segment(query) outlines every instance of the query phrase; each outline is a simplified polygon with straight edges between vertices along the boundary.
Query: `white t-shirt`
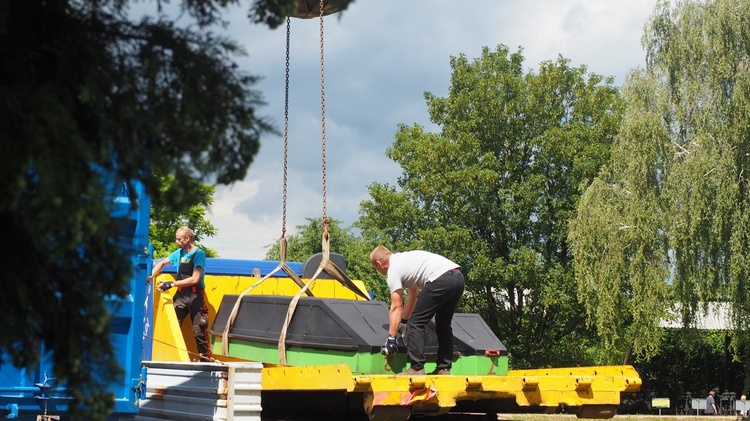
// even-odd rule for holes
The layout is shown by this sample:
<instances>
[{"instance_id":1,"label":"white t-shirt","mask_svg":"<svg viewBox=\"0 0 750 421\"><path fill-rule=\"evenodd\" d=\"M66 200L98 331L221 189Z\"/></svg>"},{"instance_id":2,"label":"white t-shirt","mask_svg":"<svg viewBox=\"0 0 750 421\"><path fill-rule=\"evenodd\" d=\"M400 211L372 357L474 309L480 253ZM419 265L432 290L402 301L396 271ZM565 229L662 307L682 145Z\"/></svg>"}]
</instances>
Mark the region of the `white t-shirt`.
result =
<instances>
[{"instance_id":1,"label":"white t-shirt","mask_svg":"<svg viewBox=\"0 0 750 421\"><path fill-rule=\"evenodd\" d=\"M399 253L394 253L390 256L387 274L387 282L390 292L392 293L400 289L408 289L415 286L423 288L427 282L431 282L448 271L460 267L457 264L442 256L425 251L417 250Z\"/></svg>"}]
</instances>

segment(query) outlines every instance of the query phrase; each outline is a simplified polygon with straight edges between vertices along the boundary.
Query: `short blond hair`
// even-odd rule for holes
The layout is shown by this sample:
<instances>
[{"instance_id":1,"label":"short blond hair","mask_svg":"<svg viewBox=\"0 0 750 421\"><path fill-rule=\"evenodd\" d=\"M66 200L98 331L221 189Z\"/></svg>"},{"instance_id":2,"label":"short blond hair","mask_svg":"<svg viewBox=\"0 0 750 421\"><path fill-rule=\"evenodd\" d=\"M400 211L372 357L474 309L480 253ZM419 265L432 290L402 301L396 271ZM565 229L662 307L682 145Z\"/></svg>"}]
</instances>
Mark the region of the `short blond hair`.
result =
<instances>
[{"instance_id":1,"label":"short blond hair","mask_svg":"<svg viewBox=\"0 0 750 421\"><path fill-rule=\"evenodd\" d=\"M385 246L379 245L370 253L370 261L373 265L377 261L384 262L390 257L392 253Z\"/></svg>"},{"instance_id":2,"label":"short blond hair","mask_svg":"<svg viewBox=\"0 0 750 421\"><path fill-rule=\"evenodd\" d=\"M176 232L177 235L189 236L192 241L195 237L194 236L194 232L188 227L184 226L179 228L178 228Z\"/></svg>"}]
</instances>

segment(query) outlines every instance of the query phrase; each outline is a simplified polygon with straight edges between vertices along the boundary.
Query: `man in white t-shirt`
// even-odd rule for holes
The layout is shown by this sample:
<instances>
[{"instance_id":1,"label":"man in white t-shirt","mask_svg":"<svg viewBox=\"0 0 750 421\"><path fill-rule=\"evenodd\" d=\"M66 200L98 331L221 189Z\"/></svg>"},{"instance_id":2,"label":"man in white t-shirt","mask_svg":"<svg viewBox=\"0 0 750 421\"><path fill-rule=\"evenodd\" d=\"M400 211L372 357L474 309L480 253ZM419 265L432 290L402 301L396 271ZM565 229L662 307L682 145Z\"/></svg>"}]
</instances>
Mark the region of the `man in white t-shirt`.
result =
<instances>
[{"instance_id":1,"label":"man in white t-shirt","mask_svg":"<svg viewBox=\"0 0 750 421\"><path fill-rule=\"evenodd\" d=\"M418 375L425 374L424 366L425 362L424 347L425 327L434 316L438 342L437 368L430 374L449 374L452 365L453 347L452 319L464 289L465 282L459 266L445 257L429 252L418 250L399 253L392 253L382 245L375 248L370 255L370 262L378 272L387 276L387 282L391 296L388 337L384 349L388 355L396 353L398 348L396 337L402 324L406 324L406 341L411 368L399 374L408 375ZM403 289L408 291L407 301L403 301Z\"/></svg>"}]
</instances>

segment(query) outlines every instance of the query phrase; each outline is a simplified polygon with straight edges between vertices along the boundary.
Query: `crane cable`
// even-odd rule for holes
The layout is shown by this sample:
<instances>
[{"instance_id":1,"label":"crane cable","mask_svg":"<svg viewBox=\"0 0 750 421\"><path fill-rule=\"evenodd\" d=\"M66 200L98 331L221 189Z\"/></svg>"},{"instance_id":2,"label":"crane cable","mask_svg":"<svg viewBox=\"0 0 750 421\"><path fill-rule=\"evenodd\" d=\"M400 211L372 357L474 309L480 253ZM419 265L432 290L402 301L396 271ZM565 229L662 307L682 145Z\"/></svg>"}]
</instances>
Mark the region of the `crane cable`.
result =
<instances>
[{"instance_id":1,"label":"crane cable","mask_svg":"<svg viewBox=\"0 0 750 421\"><path fill-rule=\"evenodd\" d=\"M326 130L325 83L324 48L324 8L326 1L320 0L319 5L319 10L320 68L321 96L321 127L322 171L322 223L323 227L322 244L322 258L317 271L305 288L309 288L320 273L324 271L333 277L350 290L364 299L369 301L371 298L350 280L342 269L338 268L336 264L330 260L330 246L329 221L327 215L327 168L326 145Z\"/></svg>"},{"instance_id":2,"label":"crane cable","mask_svg":"<svg viewBox=\"0 0 750 421\"><path fill-rule=\"evenodd\" d=\"M320 58L321 102L321 138L322 160L322 204L323 208L322 221L323 228L322 241L322 257L319 267L309 281L290 301L285 320L279 337L278 348L279 364L283 365L287 364L285 343L288 329L294 314L297 305L302 294L308 292L319 276L324 270L353 292L366 300L370 300L369 296L358 288L347 276L344 271L339 268L330 259L330 237L328 229L327 207L326 150L325 125L325 81L324 58L324 0L320 0L319 8Z\"/></svg>"},{"instance_id":3,"label":"crane cable","mask_svg":"<svg viewBox=\"0 0 750 421\"><path fill-rule=\"evenodd\" d=\"M289 109L289 96L290 52L290 17L286 17L286 44L285 67L285 92L284 115L283 148L283 184L282 215L282 230L281 239L285 238L286 228L287 206L287 185L288 163L288 143ZM281 260L283 261L285 256L282 256Z\"/></svg>"},{"instance_id":4,"label":"crane cable","mask_svg":"<svg viewBox=\"0 0 750 421\"><path fill-rule=\"evenodd\" d=\"M321 266L330 259L327 245L328 235L328 223L326 213L326 164L325 141L325 111L324 58L324 27L323 23L324 9L324 0L320 0L319 7L320 58L321 102L321 133L322 155L322 191L323 213L322 219L323 227L323 252L321 264L309 281L291 300L287 312L280 334L278 345L279 364L283 365L287 365L286 352L286 340L287 332L301 295L309 289L322 271Z\"/></svg>"},{"instance_id":5,"label":"crane cable","mask_svg":"<svg viewBox=\"0 0 750 421\"><path fill-rule=\"evenodd\" d=\"M320 0L320 23L319 28L320 50L320 74L321 96L321 127L322 171L322 219L324 234L324 239L328 237L327 198L326 168L327 166L326 158L325 115L325 81L324 58L324 28L323 24L324 8L324 0Z\"/></svg>"},{"instance_id":6,"label":"crane cable","mask_svg":"<svg viewBox=\"0 0 750 421\"><path fill-rule=\"evenodd\" d=\"M288 137L289 72L290 54L290 18L287 16L286 50L285 97L284 130L283 171L282 230L280 241L280 262L278 267L249 287L238 296L222 333L222 356L228 356L229 340L229 331L239 311L243 297L253 289L280 270L284 271L301 289L291 300L280 335L278 344L279 362L282 366L287 364L285 342L288 328L290 324L298 302L302 294L313 295L310 289L318 277L324 270L353 292L366 300L370 300L369 295L361 290L348 278L344 271L337 267L330 259L330 237L328 229L329 222L327 215L326 141L325 136L325 82L324 59L324 12L325 0L320 0L319 6L321 104L321 137L322 159L322 191L323 213L322 257L321 262L313 277L306 284L286 263L287 242L285 237L286 229L287 197Z\"/></svg>"},{"instance_id":7,"label":"crane cable","mask_svg":"<svg viewBox=\"0 0 750 421\"><path fill-rule=\"evenodd\" d=\"M291 24L288 16L286 23L286 46L285 69L285 95L284 118L283 164L283 182L282 217L282 230L279 245L280 261L278 266L238 295L222 333L222 356L228 356L229 340L229 331L238 313L241 306L242 298L259 285L282 269L296 284L305 291L308 296L313 296L312 292L304 288L305 284L297 273L286 264L287 243L286 236L287 198L288 152L289 89L290 49L290 28Z\"/></svg>"},{"instance_id":8,"label":"crane cable","mask_svg":"<svg viewBox=\"0 0 750 421\"><path fill-rule=\"evenodd\" d=\"M321 92L321 122L322 176L322 223L323 227L322 242L322 258L318 269L305 288L309 288L320 273L324 271L333 277L350 290L357 295L368 301L372 298L365 292L364 292L347 277L346 273L330 260L330 246L329 221L327 215L327 168L326 145L326 130L325 85L324 46L324 0L320 0L319 6L320 10L319 20L320 20L319 32L320 38L320 70Z\"/></svg>"}]
</instances>

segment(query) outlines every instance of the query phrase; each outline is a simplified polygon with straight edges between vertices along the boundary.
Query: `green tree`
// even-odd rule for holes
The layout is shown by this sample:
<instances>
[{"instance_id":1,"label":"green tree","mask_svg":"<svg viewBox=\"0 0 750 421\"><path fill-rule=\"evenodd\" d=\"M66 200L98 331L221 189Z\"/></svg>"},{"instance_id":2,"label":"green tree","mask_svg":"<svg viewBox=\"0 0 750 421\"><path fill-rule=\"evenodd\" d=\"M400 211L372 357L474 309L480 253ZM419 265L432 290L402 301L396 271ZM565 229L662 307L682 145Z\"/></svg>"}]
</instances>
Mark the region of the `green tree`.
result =
<instances>
[{"instance_id":1,"label":"green tree","mask_svg":"<svg viewBox=\"0 0 750 421\"><path fill-rule=\"evenodd\" d=\"M659 323L673 303L678 303L679 319L688 327L694 323L697 309L711 301L731 301L735 329L748 329L750 259L748 255L750 218L747 179L750 148L750 1L688 1L671 6L668 1L659 1L642 37L647 56L647 68L631 72L623 89L627 104L623 125L612 151L612 162L587 189L571 232L580 292L587 311L602 340L603 350L622 352L631 343L636 356L646 359L658 353L663 333ZM735 346L748 339L746 334L733 335Z\"/></svg>"},{"instance_id":2,"label":"green tree","mask_svg":"<svg viewBox=\"0 0 750 421\"><path fill-rule=\"evenodd\" d=\"M744 372L743 362L732 359L727 353L731 332L716 330L686 331L678 329L666 329L659 354L647 361L641 361L633 364L644 382L639 392L647 397L653 391L659 396L671 397L672 402L680 402L680 396L684 393L690 391L693 397L705 398L709 391L718 388L721 392L727 391L739 392L737 397L747 390L743 388Z\"/></svg>"},{"instance_id":3,"label":"green tree","mask_svg":"<svg viewBox=\"0 0 750 421\"><path fill-rule=\"evenodd\" d=\"M126 296L132 256L117 246L118 226L109 216L108 191L101 174L113 174L114 183L143 180L148 193L158 203L166 197L174 207L185 209L198 202L190 193L199 182L226 184L243 178L258 149L260 137L273 128L254 111L263 104L260 93L252 89L257 77L242 72L233 59L244 53L235 42L207 31L222 24L223 7L240 0L181 0L184 16L194 17L196 25L178 26L167 15L135 22L128 20L129 0L5 0L0 7L0 146L4 152L0 164L0 216L7 226L6 260L18 262L3 269L9 287L0 300L5 310L1 319L8 333L0 339L4 360L29 368L39 361L42 346L51 353L57 381L68 385L74 398L70 410L77 419L98 420L111 410L114 401L105 388L119 368L109 341L108 313L104 297ZM272 16L280 23L297 0L252 2L250 19ZM167 191L160 189L164 174L173 176L175 181Z\"/></svg>"},{"instance_id":4,"label":"green tree","mask_svg":"<svg viewBox=\"0 0 750 421\"><path fill-rule=\"evenodd\" d=\"M216 251L199 244L200 240L217 234L217 230L212 223L205 218L207 208L211 206L214 200L213 196L216 190L215 186L199 183L195 183L193 192L187 192L197 203L191 206L186 210L175 209L168 201L152 202L151 213L151 221L149 233L149 242L154 245L154 258L166 257L177 248L175 242L175 234L178 227L189 226L194 232L198 246L206 252L207 257L219 257ZM174 176L166 176L162 183L162 190L169 190L174 180Z\"/></svg>"},{"instance_id":5,"label":"green tree","mask_svg":"<svg viewBox=\"0 0 750 421\"><path fill-rule=\"evenodd\" d=\"M385 283L369 262L369 255L375 245L367 243L360 237L353 234L351 228L343 228L340 221L333 219L329 219L328 233L329 231L330 253L340 253L345 258L347 275L351 279L363 281L368 290L373 292L376 299L382 300L389 295ZM323 225L321 219L306 218L308 224L296 226L297 233L286 237L287 243L287 252L286 261L294 261L303 262L313 254L322 252ZM280 244L277 242L268 246L269 250L266 255L267 260L280 260Z\"/></svg>"},{"instance_id":6,"label":"green tree","mask_svg":"<svg viewBox=\"0 0 750 421\"><path fill-rule=\"evenodd\" d=\"M358 225L366 239L380 242L396 251L417 248L437 252L461 264L467 277L467 289L462 306L465 311L479 312L510 351L514 367L537 367L587 363L586 345L591 333L581 328L584 316L577 303L570 248L567 241L568 221L573 217L579 196L578 185L594 176L609 158L610 145L620 123L621 99L612 79L588 73L585 66L572 67L566 58L542 62L538 73L524 73L522 51L512 53L503 45L493 51L484 47L481 57L470 63L466 56L451 57L452 79L447 99L426 93L431 122L442 126L442 133L425 133L420 126L400 126L387 155L403 168L398 187L376 184L369 186L370 199L362 203Z\"/></svg>"}]
</instances>

